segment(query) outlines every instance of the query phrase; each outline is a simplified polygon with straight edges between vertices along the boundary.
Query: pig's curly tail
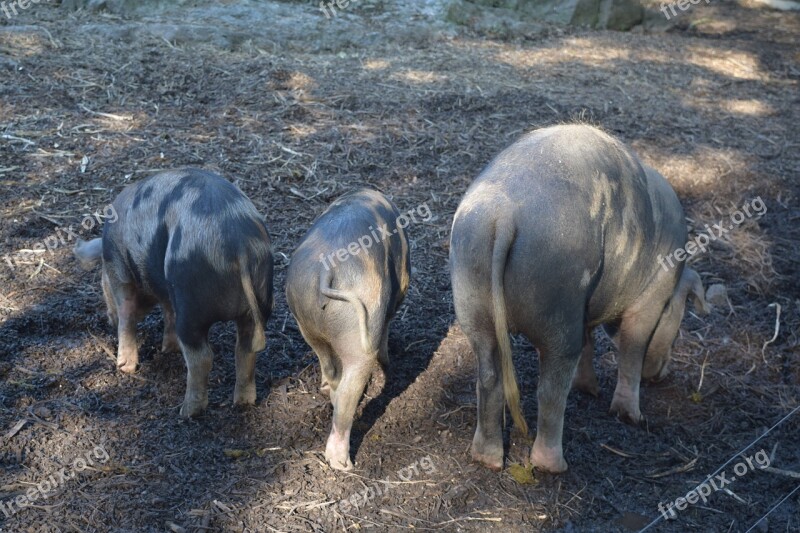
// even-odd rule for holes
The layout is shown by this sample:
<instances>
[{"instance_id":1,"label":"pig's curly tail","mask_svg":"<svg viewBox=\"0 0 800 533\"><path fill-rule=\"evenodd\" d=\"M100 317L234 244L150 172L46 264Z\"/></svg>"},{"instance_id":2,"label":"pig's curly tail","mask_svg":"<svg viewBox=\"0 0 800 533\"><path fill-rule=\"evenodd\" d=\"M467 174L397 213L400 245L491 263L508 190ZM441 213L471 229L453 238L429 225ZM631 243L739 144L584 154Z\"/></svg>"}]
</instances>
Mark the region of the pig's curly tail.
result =
<instances>
[{"instance_id":1,"label":"pig's curly tail","mask_svg":"<svg viewBox=\"0 0 800 533\"><path fill-rule=\"evenodd\" d=\"M366 354L372 354L378 351L371 343L368 324L368 315L366 307L362 301L356 295L350 291L333 289L331 286L333 275L333 271L326 271L320 275L320 280L319 291L321 295L331 299L348 302L353 306L358 318L362 348Z\"/></svg>"}]
</instances>

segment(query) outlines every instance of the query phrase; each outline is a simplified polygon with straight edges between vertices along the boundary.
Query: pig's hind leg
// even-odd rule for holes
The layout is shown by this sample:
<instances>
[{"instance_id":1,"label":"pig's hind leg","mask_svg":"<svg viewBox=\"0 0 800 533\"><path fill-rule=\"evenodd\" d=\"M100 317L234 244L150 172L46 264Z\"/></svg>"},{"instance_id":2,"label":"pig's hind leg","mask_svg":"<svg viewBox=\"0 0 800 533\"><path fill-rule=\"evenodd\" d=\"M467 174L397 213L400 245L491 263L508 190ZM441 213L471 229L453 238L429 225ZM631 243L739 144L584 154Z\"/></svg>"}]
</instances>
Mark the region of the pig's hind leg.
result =
<instances>
[{"instance_id":1,"label":"pig's hind leg","mask_svg":"<svg viewBox=\"0 0 800 533\"><path fill-rule=\"evenodd\" d=\"M213 362L213 351L208 342L208 326L201 327L190 323L182 316L179 309L177 316L177 334L187 368L187 381L185 398L179 414L185 417L199 416L207 407L208 403L208 378Z\"/></svg>"},{"instance_id":2,"label":"pig's hind leg","mask_svg":"<svg viewBox=\"0 0 800 533\"><path fill-rule=\"evenodd\" d=\"M477 425L471 448L472 459L495 471L502 470L504 453L502 431L502 422L505 400L499 348L494 330L489 328L470 328L467 324L462 323L478 362L478 373L476 386L477 396Z\"/></svg>"},{"instance_id":3,"label":"pig's hind leg","mask_svg":"<svg viewBox=\"0 0 800 533\"><path fill-rule=\"evenodd\" d=\"M597 397L599 393L599 387L596 375L593 366L594 351L595 345L593 329L587 329L584 340L584 344L576 373L572 382L572 388L579 390Z\"/></svg>"},{"instance_id":4,"label":"pig's hind leg","mask_svg":"<svg viewBox=\"0 0 800 533\"><path fill-rule=\"evenodd\" d=\"M168 301L160 301L164 322L164 330L161 351L165 353L172 353L181 351L176 332L176 323L175 312L170 302Z\"/></svg>"},{"instance_id":5,"label":"pig's hind leg","mask_svg":"<svg viewBox=\"0 0 800 533\"><path fill-rule=\"evenodd\" d=\"M236 320L237 338L235 352L236 362L236 382L234 392L234 405L255 405L256 397L255 370L256 354L251 349L255 332L255 323L250 315Z\"/></svg>"},{"instance_id":6,"label":"pig's hind leg","mask_svg":"<svg viewBox=\"0 0 800 533\"><path fill-rule=\"evenodd\" d=\"M475 279L462 279L462 270L453 273L454 299L456 314L462 330L468 339L477 360L477 379L476 383L477 401L477 425L471 447L471 456L473 460L497 472L502 469L504 453L502 426L505 399L500 352L494 324L492 319L493 313L488 304L489 298L468 297L471 291L459 289L460 286L467 287L475 285ZM488 287L484 287L485 294L489 293Z\"/></svg>"},{"instance_id":7,"label":"pig's hind leg","mask_svg":"<svg viewBox=\"0 0 800 533\"><path fill-rule=\"evenodd\" d=\"M327 341L311 335L300 326L301 333L316 355L320 363L321 377L320 388L320 392L329 396L332 402L341 376L337 369L334 351Z\"/></svg>"},{"instance_id":8,"label":"pig's hind leg","mask_svg":"<svg viewBox=\"0 0 800 533\"><path fill-rule=\"evenodd\" d=\"M534 466L552 473L566 472L568 466L564 458L562 445L564 421L567 399L578 362L584 349L585 330L581 316L574 316L558 325L554 324L543 329L547 331L560 331L559 335L548 338L536 345L539 350L539 377L537 389L538 408L537 433L531 453L531 461ZM534 332L527 331L526 336Z\"/></svg>"},{"instance_id":9,"label":"pig's hind leg","mask_svg":"<svg viewBox=\"0 0 800 533\"><path fill-rule=\"evenodd\" d=\"M333 468L340 470L349 470L353 468L349 447L353 419L360 400L375 364L374 357L363 353L359 334L355 333L334 341L333 346L335 353L339 356L341 364L341 379L332 390L331 396L334 408L332 428L326 444L325 458Z\"/></svg>"}]
</instances>

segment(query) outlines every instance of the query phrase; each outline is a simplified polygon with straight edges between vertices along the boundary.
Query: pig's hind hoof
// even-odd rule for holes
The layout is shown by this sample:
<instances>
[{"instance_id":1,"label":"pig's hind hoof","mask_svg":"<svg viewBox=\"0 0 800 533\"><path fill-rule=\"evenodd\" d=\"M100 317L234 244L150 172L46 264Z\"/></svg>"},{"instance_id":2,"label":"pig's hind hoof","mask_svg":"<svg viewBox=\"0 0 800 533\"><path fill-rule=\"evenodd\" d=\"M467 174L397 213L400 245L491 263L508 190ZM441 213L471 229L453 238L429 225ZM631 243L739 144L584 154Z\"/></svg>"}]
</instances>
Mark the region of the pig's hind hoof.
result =
<instances>
[{"instance_id":1,"label":"pig's hind hoof","mask_svg":"<svg viewBox=\"0 0 800 533\"><path fill-rule=\"evenodd\" d=\"M612 404L609 410L610 414L615 416L620 420L627 424L639 427L643 422L643 418L640 411L637 409L633 410L617 402L612 401Z\"/></svg>"},{"instance_id":2,"label":"pig's hind hoof","mask_svg":"<svg viewBox=\"0 0 800 533\"><path fill-rule=\"evenodd\" d=\"M562 458L538 457L532 452L531 459L532 465L538 470L553 474L560 474L567 471L568 467L567 462Z\"/></svg>"},{"instance_id":3,"label":"pig's hind hoof","mask_svg":"<svg viewBox=\"0 0 800 533\"><path fill-rule=\"evenodd\" d=\"M178 339L170 339L165 337L162 342L161 351L163 353L180 353L181 349L177 340Z\"/></svg>"},{"instance_id":4,"label":"pig's hind hoof","mask_svg":"<svg viewBox=\"0 0 800 533\"><path fill-rule=\"evenodd\" d=\"M480 453L472 449L471 456L473 461L493 471L500 472L503 467L503 458L502 453L500 456Z\"/></svg>"},{"instance_id":5,"label":"pig's hind hoof","mask_svg":"<svg viewBox=\"0 0 800 533\"><path fill-rule=\"evenodd\" d=\"M346 457L346 462L339 458L335 458L331 457L326 454L326 459L329 465L334 469L342 471L349 471L355 467L349 457Z\"/></svg>"},{"instance_id":6,"label":"pig's hind hoof","mask_svg":"<svg viewBox=\"0 0 800 533\"><path fill-rule=\"evenodd\" d=\"M256 400L256 392L255 386L250 387L245 387L240 390L234 390L234 405L239 406L251 406L255 404Z\"/></svg>"},{"instance_id":7,"label":"pig's hind hoof","mask_svg":"<svg viewBox=\"0 0 800 533\"><path fill-rule=\"evenodd\" d=\"M180 411L180 415L187 418L199 416L201 414L206 410L207 406L207 402L199 402L187 403L185 400L181 407Z\"/></svg>"},{"instance_id":8,"label":"pig's hind hoof","mask_svg":"<svg viewBox=\"0 0 800 533\"><path fill-rule=\"evenodd\" d=\"M572 384L572 388L595 397L595 398L599 396L600 388L596 379L584 379L576 376Z\"/></svg>"},{"instance_id":9,"label":"pig's hind hoof","mask_svg":"<svg viewBox=\"0 0 800 533\"><path fill-rule=\"evenodd\" d=\"M117 369L125 373L131 374L135 372L137 367L137 361L131 361L125 360L119 361L118 359L117 364Z\"/></svg>"}]
</instances>

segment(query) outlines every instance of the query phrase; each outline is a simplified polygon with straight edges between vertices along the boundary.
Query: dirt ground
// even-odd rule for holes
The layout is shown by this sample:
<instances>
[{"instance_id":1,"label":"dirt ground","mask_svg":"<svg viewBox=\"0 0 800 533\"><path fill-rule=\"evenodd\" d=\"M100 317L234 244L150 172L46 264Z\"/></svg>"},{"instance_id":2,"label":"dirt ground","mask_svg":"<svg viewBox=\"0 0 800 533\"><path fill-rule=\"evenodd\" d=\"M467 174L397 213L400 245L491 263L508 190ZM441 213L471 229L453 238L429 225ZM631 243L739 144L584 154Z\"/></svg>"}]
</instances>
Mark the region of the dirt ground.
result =
<instances>
[{"instance_id":1,"label":"dirt ground","mask_svg":"<svg viewBox=\"0 0 800 533\"><path fill-rule=\"evenodd\" d=\"M555 531L636 531L660 516L659 507L684 495L718 469L734 482L648 531L746 531L800 484L800 414L791 417L755 441L800 404L800 90L800 15L719 1L694 5L668 33L609 33L547 26L523 36L435 23L436 5L366 1L334 20L303 4L258 4L274 16L252 21L239 4L216 5L237 15L215 26L213 12L192 11L172 27L177 17L159 13L128 21L105 13L65 13L54 6L36 3L0 28L0 375L0 531L330 531L334 530ZM595 362L602 389L599 398L570 394L563 437L569 471L557 477L513 466L497 474L470 463L469 448L476 419L475 360L455 321L447 267L448 236L453 213L468 184L498 151L532 128L577 120L597 124L623 139L673 183L696 234L760 197L767 209L761 218L747 217L691 263L707 285L724 284L728 296L703 318L688 306L668 380L642 387L643 427L626 426L607 413L616 380L615 351L600 337ZM235 181L265 215L276 250L276 308L267 326L268 348L257 358L258 405L244 411L232 408L234 333L228 325L215 326L209 412L195 421L179 418L186 370L179 354L160 354L161 316L157 310L139 326L141 370L132 376L114 370L116 335L105 321L98 271L83 272L71 256L69 227L82 238L99 234L95 218L125 185L160 168L207 167ZM323 455L332 409L319 391L319 366L287 309L282 285L291 252L314 218L338 195L365 184L387 192L403 212L426 203L434 218L410 226L413 273L410 291L390 330L391 375L375 377L360 407L352 447L356 470L345 474L326 467ZM527 420L536 428L536 353L526 340L515 338L515 356ZM787 497L754 531L800 531L800 490ZM508 465L524 463L533 440L508 430ZM750 468L744 458L769 458L769 469ZM52 251L26 252L41 242L57 243ZM53 490L30 491L52 478Z\"/></svg>"}]
</instances>

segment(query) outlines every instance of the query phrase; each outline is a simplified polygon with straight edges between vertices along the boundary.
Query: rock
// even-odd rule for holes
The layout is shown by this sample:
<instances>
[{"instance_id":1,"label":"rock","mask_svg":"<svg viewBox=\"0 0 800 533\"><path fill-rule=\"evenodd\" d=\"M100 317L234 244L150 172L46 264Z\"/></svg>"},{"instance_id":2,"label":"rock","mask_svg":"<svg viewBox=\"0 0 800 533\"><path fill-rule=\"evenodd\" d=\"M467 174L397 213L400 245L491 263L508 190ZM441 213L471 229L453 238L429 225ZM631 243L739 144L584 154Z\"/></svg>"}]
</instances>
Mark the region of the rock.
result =
<instances>
[{"instance_id":1,"label":"rock","mask_svg":"<svg viewBox=\"0 0 800 533\"><path fill-rule=\"evenodd\" d=\"M461 0L455 0L449 5L446 17L448 21L470 28L482 34L497 38L508 39L519 36L519 37L532 38L544 32L544 25L533 21L522 20L519 13L502 7L492 7L480 6L473 2Z\"/></svg>"},{"instance_id":2,"label":"rock","mask_svg":"<svg viewBox=\"0 0 800 533\"><path fill-rule=\"evenodd\" d=\"M138 12L147 11L151 13L155 9L161 9L172 6L185 4L186 0L77 0L62 0L61 7L72 11L82 9L93 11L100 11L104 10L115 14L128 16Z\"/></svg>"},{"instance_id":3,"label":"rock","mask_svg":"<svg viewBox=\"0 0 800 533\"><path fill-rule=\"evenodd\" d=\"M800 3L790 0L754 0L758 3L766 7L781 11L800 10Z\"/></svg>"},{"instance_id":4,"label":"rock","mask_svg":"<svg viewBox=\"0 0 800 533\"><path fill-rule=\"evenodd\" d=\"M449 5L448 20L480 29L483 25L505 27L515 30L515 25L536 23L540 21L566 25L586 26L597 29L628 30L638 25L645 24L648 28L659 26L659 18L655 17L636 0L456 0Z\"/></svg>"},{"instance_id":5,"label":"rock","mask_svg":"<svg viewBox=\"0 0 800 533\"><path fill-rule=\"evenodd\" d=\"M51 418L52 417L52 413L48 408L41 406L34 408L33 414L40 418L44 419L46 420Z\"/></svg>"},{"instance_id":6,"label":"rock","mask_svg":"<svg viewBox=\"0 0 800 533\"><path fill-rule=\"evenodd\" d=\"M705 297L706 301L711 304L718 307L724 307L729 306L729 301L726 288L724 284L713 284L707 289Z\"/></svg>"}]
</instances>

